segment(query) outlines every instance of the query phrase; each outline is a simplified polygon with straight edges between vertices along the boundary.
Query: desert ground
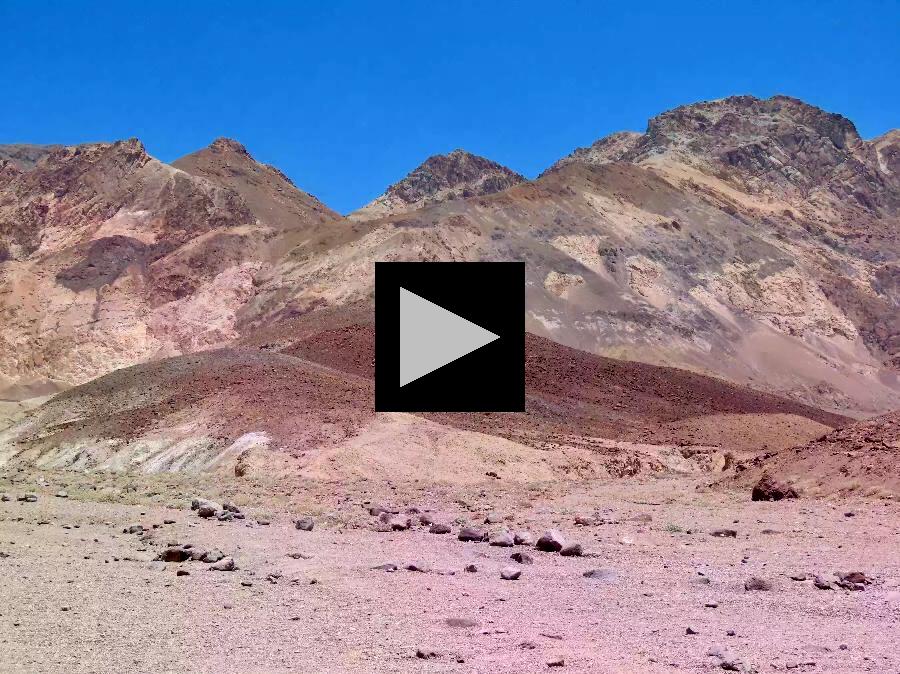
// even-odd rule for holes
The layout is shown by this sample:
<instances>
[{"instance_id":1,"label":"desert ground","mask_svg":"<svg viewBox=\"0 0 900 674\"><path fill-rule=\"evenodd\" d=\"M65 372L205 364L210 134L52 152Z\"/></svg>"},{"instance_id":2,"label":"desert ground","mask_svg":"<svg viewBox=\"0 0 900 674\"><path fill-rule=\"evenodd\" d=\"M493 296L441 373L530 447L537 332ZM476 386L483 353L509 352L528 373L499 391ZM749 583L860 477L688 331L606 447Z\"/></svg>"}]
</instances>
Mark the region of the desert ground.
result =
<instances>
[{"instance_id":1,"label":"desert ground","mask_svg":"<svg viewBox=\"0 0 900 674\"><path fill-rule=\"evenodd\" d=\"M21 468L0 473L0 491L10 498L0 503L0 670L22 672L297 672L525 672L529 671L628 672L715 671L900 672L900 531L900 501L842 496L754 503L747 490L710 488L702 477L673 476L511 483L493 478L461 486L410 481L326 481L284 477L279 481L165 474L149 476L43 471ZM526 545L507 547L458 540L460 529L468 524L495 537L503 532L530 532L535 540L550 529L582 547L582 556L565 556ZM189 544L188 551L217 550L236 562L234 571L213 571L205 561L157 562L170 546ZM236 507L245 519L202 518L190 505L197 495ZM450 534L433 534L423 521L450 525ZM842 583L837 574L862 572L864 582ZM311 517L312 531L297 529L296 520ZM533 564L512 561L514 552L531 556ZM503 570L522 573L515 581L501 578Z\"/></svg>"}]
</instances>

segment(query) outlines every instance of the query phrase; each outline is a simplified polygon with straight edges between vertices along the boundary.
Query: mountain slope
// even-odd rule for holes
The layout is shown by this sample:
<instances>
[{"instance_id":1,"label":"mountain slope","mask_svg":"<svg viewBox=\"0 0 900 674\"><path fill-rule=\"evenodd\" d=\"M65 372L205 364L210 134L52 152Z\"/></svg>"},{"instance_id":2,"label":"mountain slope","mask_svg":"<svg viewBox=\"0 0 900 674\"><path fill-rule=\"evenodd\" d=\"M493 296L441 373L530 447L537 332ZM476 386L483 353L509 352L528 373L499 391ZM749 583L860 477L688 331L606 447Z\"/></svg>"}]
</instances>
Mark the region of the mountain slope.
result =
<instances>
[{"instance_id":1,"label":"mountain slope","mask_svg":"<svg viewBox=\"0 0 900 674\"><path fill-rule=\"evenodd\" d=\"M277 257L283 227L301 227L330 218L332 212L313 202L307 214L295 207L296 222L259 219L246 199L227 186L182 171L151 158L138 140L55 148L26 173L7 163L0 173L0 371L0 397L16 398L28 391L53 391L141 361L225 344L237 337L236 313L253 294L253 275Z\"/></svg>"},{"instance_id":2,"label":"mountain slope","mask_svg":"<svg viewBox=\"0 0 900 674\"><path fill-rule=\"evenodd\" d=\"M374 260L526 260L527 329L567 345L600 354L691 369L790 396L813 405L860 414L876 413L900 406L900 379L893 364L900 348L898 192L896 177L884 169L892 156L890 136L880 150L859 138L849 121L791 99L738 97L676 109L652 119L644 135L626 134L574 156L532 183L519 184L492 195L452 200L364 222L356 237L315 257L295 250L261 280L249 326L321 308L370 301Z\"/></svg>"},{"instance_id":3,"label":"mountain slope","mask_svg":"<svg viewBox=\"0 0 900 674\"><path fill-rule=\"evenodd\" d=\"M413 210L429 204L463 198L482 196L498 192L525 181L524 177L497 163L482 157L458 149L446 155L435 155L430 157L402 180L390 186L385 193L349 216L353 219L361 220L385 216Z\"/></svg>"},{"instance_id":4,"label":"mountain slope","mask_svg":"<svg viewBox=\"0 0 900 674\"><path fill-rule=\"evenodd\" d=\"M227 470L254 462L259 470L269 471L288 466L317 475L327 463L357 457L347 465L333 467L348 474L366 468L355 463L364 447L395 456L399 447L427 441L434 444L415 460L422 462L454 445L467 448L455 458L462 465L479 455L484 464L468 478L483 479L485 468L519 470L518 460L537 470L549 461L554 471L587 470L627 471L660 470L685 463L686 454L674 447L652 449L643 445L678 422L686 427L733 417L749 428L779 427L780 437L773 446L787 446L813 438L847 420L803 405L695 374L592 356L531 335L526 340L527 414L375 415L372 361L374 338L373 326L355 324L336 329L285 331L277 353L270 333L266 350L245 348L207 351L125 368L60 394L0 435L0 465L24 460L45 467L133 469L149 472L176 470ZM759 440L737 441L729 434L685 442L676 444L703 444L689 455L706 462L722 451L760 450ZM385 459L366 454L363 461L378 463Z\"/></svg>"},{"instance_id":5,"label":"mountain slope","mask_svg":"<svg viewBox=\"0 0 900 674\"><path fill-rule=\"evenodd\" d=\"M271 166L257 162L242 144L230 139L220 137L208 147L183 157L172 163L174 167L234 191L241 196L249 209L259 220L276 229L291 230L307 233L326 222L340 219L340 215L323 204L313 196L299 189L279 170Z\"/></svg>"}]
</instances>

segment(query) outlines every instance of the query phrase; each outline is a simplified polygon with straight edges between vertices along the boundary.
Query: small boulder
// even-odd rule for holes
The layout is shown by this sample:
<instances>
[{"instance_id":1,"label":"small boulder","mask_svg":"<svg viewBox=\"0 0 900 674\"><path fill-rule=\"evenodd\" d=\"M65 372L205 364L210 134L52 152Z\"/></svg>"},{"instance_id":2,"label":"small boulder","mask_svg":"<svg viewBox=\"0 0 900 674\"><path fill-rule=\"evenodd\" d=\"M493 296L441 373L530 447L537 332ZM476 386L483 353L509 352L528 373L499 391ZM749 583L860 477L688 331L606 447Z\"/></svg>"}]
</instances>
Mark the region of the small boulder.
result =
<instances>
[{"instance_id":1,"label":"small boulder","mask_svg":"<svg viewBox=\"0 0 900 674\"><path fill-rule=\"evenodd\" d=\"M436 534L447 534L451 533L451 528L449 525L441 523L432 523L429 529L429 533Z\"/></svg>"},{"instance_id":2,"label":"small boulder","mask_svg":"<svg viewBox=\"0 0 900 674\"><path fill-rule=\"evenodd\" d=\"M583 549L580 543L570 543L565 545L560 549L559 553L561 556L572 557L578 557L583 556Z\"/></svg>"},{"instance_id":3,"label":"small boulder","mask_svg":"<svg viewBox=\"0 0 900 674\"><path fill-rule=\"evenodd\" d=\"M313 530L314 526L314 520L310 517L303 517L295 520L295 529L308 532Z\"/></svg>"},{"instance_id":4,"label":"small boulder","mask_svg":"<svg viewBox=\"0 0 900 674\"><path fill-rule=\"evenodd\" d=\"M62 499L68 498L68 494L65 490L60 490L54 495L58 498L64 498Z\"/></svg>"},{"instance_id":5,"label":"small boulder","mask_svg":"<svg viewBox=\"0 0 900 674\"><path fill-rule=\"evenodd\" d=\"M26 502L30 503L37 502L38 498L37 494L31 493L25 493L27 494L20 495L17 499L17 501L22 502Z\"/></svg>"},{"instance_id":6,"label":"small boulder","mask_svg":"<svg viewBox=\"0 0 900 674\"><path fill-rule=\"evenodd\" d=\"M239 507L233 503L229 502L225 502L223 505L223 510L236 514L240 513L241 511Z\"/></svg>"},{"instance_id":7,"label":"small boulder","mask_svg":"<svg viewBox=\"0 0 900 674\"><path fill-rule=\"evenodd\" d=\"M489 544L490 546L501 547L512 547L514 544L514 539L512 534L508 531L504 530L504 531L499 532L490 537Z\"/></svg>"},{"instance_id":8,"label":"small boulder","mask_svg":"<svg viewBox=\"0 0 900 674\"><path fill-rule=\"evenodd\" d=\"M798 498L799 495L796 489L789 484L776 480L766 472L760 479L752 489L751 495L752 501L777 501L785 499Z\"/></svg>"},{"instance_id":9,"label":"small boulder","mask_svg":"<svg viewBox=\"0 0 900 674\"><path fill-rule=\"evenodd\" d=\"M392 531L403 531L408 530L411 526L411 518L405 515L395 515L389 520L388 525Z\"/></svg>"},{"instance_id":10,"label":"small boulder","mask_svg":"<svg viewBox=\"0 0 900 674\"><path fill-rule=\"evenodd\" d=\"M463 527L458 534L458 540L465 542L482 542L488 539L488 535L486 531L472 527Z\"/></svg>"},{"instance_id":11,"label":"small boulder","mask_svg":"<svg viewBox=\"0 0 900 674\"><path fill-rule=\"evenodd\" d=\"M190 559L191 555L190 550L180 546L171 546L160 552L156 559L158 561L179 563Z\"/></svg>"},{"instance_id":12,"label":"small boulder","mask_svg":"<svg viewBox=\"0 0 900 674\"><path fill-rule=\"evenodd\" d=\"M484 524L496 524L502 522L503 518L500 514L493 512L487 515L484 520Z\"/></svg>"},{"instance_id":13,"label":"small boulder","mask_svg":"<svg viewBox=\"0 0 900 674\"><path fill-rule=\"evenodd\" d=\"M218 571L229 572L234 571L238 568L233 558L229 557L225 557L220 560L212 564L208 568L209 571Z\"/></svg>"},{"instance_id":14,"label":"small boulder","mask_svg":"<svg viewBox=\"0 0 900 674\"><path fill-rule=\"evenodd\" d=\"M516 552L511 555L511 559L521 564L529 565L533 564L533 557L525 552Z\"/></svg>"},{"instance_id":15,"label":"small boulder","mask_svg":"<svg viewBox=\"0 0 900 674\"><path fill-rule=\"evenodd\" d=\"M518 531L513 536L515 545L521 545L530 546L534 544L534 540L532 534L527 531Z\"/></svg>"},{"instance_id":16,"label":"small boulder","mask_svg":"<svg viewBox=\"0 0 900 674\"><path fill-rule=\"evenodd\" d=\"M539 538L536 544L536 548L541 551L548 552L559 552L565 545L565 541L561 533L557 530L549 530Z\"/></svg>"},{"instance_id":17,"label":"small boulder","mask_svg":"<svg viewBox=\"0 0 900 674\"><path fill-rule=\"evenodd\" d=\"M200 505L197 509L198 515L203 518L207 518L214 517L221 509L218 504L210 502L205 502Z\"/></svg>"},{"instance_id":18,"label":"small boulder","mask_svg":"<svg viewBox=\"0 0 900 674\"><path fill-rule=\"evenodd\" d=\"M503 580L517 580L521 577L522 571L521 569L513 566L508 566L501 569L500 575Z\"/></svg>"},{"instance_id":19,"label":"small boulder","mask_svg":"<svg viewBox=\"0 0 900 674\"><path fill-rule=\"evenodd\" d=\"M215 549L204 553L200 558L202 562L211 564L216 563L226 558L223 552L217 549Z\"/></svg>"},{"instance_id":20,"label":"small boulder","mask_svg":"<svg viewBox=\"0 0 900 674\"><path fill-rule=\"evenodd\" d=\"M765 579L757 577L752 577L745 581L744 585L745 591L771 591L773 587L772 583Z\"/></svg>"}]
</instances>

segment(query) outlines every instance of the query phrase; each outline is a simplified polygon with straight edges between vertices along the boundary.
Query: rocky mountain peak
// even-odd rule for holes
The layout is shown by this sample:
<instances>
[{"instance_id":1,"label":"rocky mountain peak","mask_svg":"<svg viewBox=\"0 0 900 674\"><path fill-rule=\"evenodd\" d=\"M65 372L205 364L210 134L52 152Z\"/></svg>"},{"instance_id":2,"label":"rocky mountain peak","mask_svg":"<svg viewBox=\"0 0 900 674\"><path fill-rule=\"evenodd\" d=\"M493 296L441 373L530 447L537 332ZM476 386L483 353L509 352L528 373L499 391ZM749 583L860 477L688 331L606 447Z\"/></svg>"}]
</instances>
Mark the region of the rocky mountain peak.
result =
<instances>
[{"instance_id":1,"label":"rocky mountain peak","mask_svg":"<svg viewBox=\"0 0 900 674\"><path fill-rule=\"evenodd\" d=\"M252 159L252 157L244 145L233 139L225 137L219 137L212 142L208 149L214 153L235 153Z\"/></svg>"},{"instance_id":2,"label":"rocky mountain peak","mask_svg":"<svg viewBox=\"0 0 900 674\"><path fill-rule=\"evenodd\" d=\"M413 210L429 204L460 198L483 196L502 191L526 180L523 176L496 162L457 148L450 153L431 156L402 180L390 186L385 193L363 208L350 216L356 219L365 219Z\"/></svg>"}]
</instances>

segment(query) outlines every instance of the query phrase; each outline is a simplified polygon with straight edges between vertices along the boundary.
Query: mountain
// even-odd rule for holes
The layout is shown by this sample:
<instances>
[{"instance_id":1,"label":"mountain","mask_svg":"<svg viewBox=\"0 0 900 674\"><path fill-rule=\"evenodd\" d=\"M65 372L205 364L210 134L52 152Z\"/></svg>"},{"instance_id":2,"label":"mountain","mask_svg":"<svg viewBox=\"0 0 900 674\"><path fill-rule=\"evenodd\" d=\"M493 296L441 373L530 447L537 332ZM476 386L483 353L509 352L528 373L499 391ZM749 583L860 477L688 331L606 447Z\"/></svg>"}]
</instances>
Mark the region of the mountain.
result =
<instances>
[{"instance_id":1,"label":"mountain","mask_svg":"<svg viewBox=\"0 0 900 674\"><path fill-rule=\"evenodd\" d=\"M295 230L306 233L331 220L339 220L341 216L311 195L299 189L277 168L257 162L242 144L231 139L218 138L208 147L173 161L172 166L194 176L206 179L239 194L254 216L271 227L286 230Z\"/></svg>"},{"instance_id":2,"label":"mountain","mask_svg":"<svg viewBox=\"0 0 900 674\"><path fill-rule=\"evenodd\" d=\"M366 219L410 211L427 205L456 199L483 196L499 192L526 181L524 177L504 166L485 158L458 149L448 154L431 156L402 180L389 187L385 193L349 216L353 219Z\"/></svg>"},{"instance_id":3,"label":"mountain","mask_svg":"<svg viewBox=\"0 0 900 674\"><path fill-rule=\"evenodd\" d=\"M169 166L149 156L137 140L52 149L27 172L5 160L0 173L0 399L44 395L130 365L202 350L251 343L261 349L282 343L291 330L317 330L326 322L367 325L373 313L373 263L378 260L526 260L526 325L530 332L596 355L684 369L787 397L812 406L861 417L900 407L900 238L898 232L897 132L865 142L847 119L784 96L764 99L742 96L680 107L651 119L645 133L619 133L565 158L531 182L494 163L460 151L431 158L369 207L344 220L276 171L255 161L239 143L224 139Z\"/></svg>"},{"instance_id":4,"label":"mountain","mask_svg":"<svg viewBox=\"0 0 900 674\"><path fill-rule=\"evenodd\" d=\"M308 236L308 230L339 216L293 186L275 170L256 163L233 143L220 142L181 161L192 173L152 159L138 140L52 148L26 172L6 161L0 168L0 381L0 399L51 392L139 362L229 343L238 337L237 313L254 294L254 274Z\"/></svg>"},{"instance_id":5,"label":"mountain","mask_svg":"<svg viewBox=\"0 0 900 674\"><path fill-rule=\"evenodd\" d=\"M370 301L374 260L526 260L526 329L566 345L602 355L690 369L788 396L812 405L864 416L900 406L900 379L895 365L900 344L900 249L897 176L892 171L894 134L872 142L862 140L848 120L784 96L763 100L745 96L681 107L650 120L646 134L617 134L559 162L536 181L517 184L499 193L435 203L389 215L372 214L351 239L318 257L299 253L285 258L272 277L260 276L253 326L320 308Z\"/></svg>"}]
</instances>

